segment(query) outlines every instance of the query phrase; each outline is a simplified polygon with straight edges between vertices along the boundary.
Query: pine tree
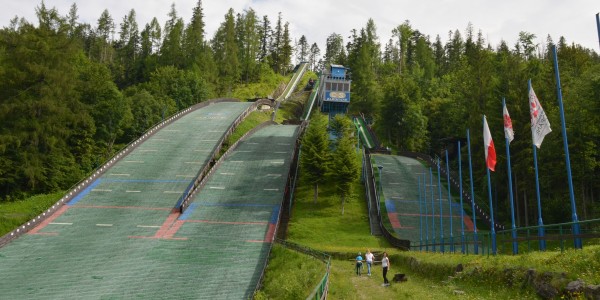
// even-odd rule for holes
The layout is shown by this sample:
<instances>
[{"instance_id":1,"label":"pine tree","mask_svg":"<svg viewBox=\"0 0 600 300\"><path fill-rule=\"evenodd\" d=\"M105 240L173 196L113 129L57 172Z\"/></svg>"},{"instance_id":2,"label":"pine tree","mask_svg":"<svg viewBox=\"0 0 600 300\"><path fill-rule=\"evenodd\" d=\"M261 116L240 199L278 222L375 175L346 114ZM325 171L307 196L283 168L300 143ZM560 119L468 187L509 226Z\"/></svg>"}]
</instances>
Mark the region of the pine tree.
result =
<instances>
[{"instance_id":1,"label":"pine tree","mask_svg":"<svg viewBox=\"0 0 600 300\"><path fill-rule=\"evenodd\" d=\"M285 75L291 66L291 60L293 52L293 48L291 45L291 39L289 31L289 22L285 22L284 29L282 39L282 43L280 53L280 69L283 75Z\"/></svg>"},{"instance_id":2,"label":"pine tree","mask_svg":"<svg viewBox=\"0 0 600 300\"><path fill-rule=\"evenodd\" d=\"M313 43L310 49L309 60L310 65L310 69L315 73L318 68L318 62L317 60L320 56L320 52L321 52L317 44L318 43Z\"/></svg>"},{"instance_id":3,"label":"pine tree","mask_svg":"<svg viewBox=\"0 0 600 300\"><path fill-rule=\"evenodd\" d=\"M217 30L212 41L212 46L215 57L215 62L218 67L218 71L220 79L221 91L228 95L231 92L235 83L239 81L240 75L240 64L238 58L238 44L236 40L234 11L231 8L225 16L225 20Z\"/></svg>"},{"instance_id":4,"label":"pine tree","mask_svg":"<svg viewBox=\"0 0 600 300\"><path fill-rule=\"evenodd\" d=\"M111 64L113 60L113 36L115 28L114 22L108 11L109 10L104 10L99 18L97 27L95 33L96 38L94 42L93 53L92 57L93 57L98 61L105 64Z\"/></svg>"},{"instance_id":5,"label":"pine tree","mask_svg":"<svg viewBox=\"0 0 600 300\"><path fill-rule=\"evenodd\" d=\"M119 58L116 68L118 70L116 73L117 82L120 87L124 87L135 83L141 81L137 61L140 54L140 37L137 23L135 10L132 9L123 19L120 28L120 36L118 41L115 46L118 58Z\"/></svg>"},{"instance_id":6,"label":"pine tree","mask_svg":"<svg viewBox=\"0 0 600 300\"><path fill-rule=\"evenodd\" d=\"M184 65L188 68L191 68L193 64L202 65L201 61L203 58L205 43L205 25L202 4L202 0L199 0L194 8L191 21L185 30L185 34L183 46L185 61Z\"/></svg>"},{"instance_id":7,"label":"pine tree","mask_svg":"<svg viewBox=\"0 0 600 300\"><path fill-rule=\"evenodd\" d=\"M325 180L325 176L328 170L330 162L329 147L329 141L327 131L327 117L322 114L318 113L313 115L309 125L302 139L302 144L300 160L301 167L306 175L305 179L314 186L314 202L317 203L318 193L318 185Z\"/></svg>"},{"instance_id":8,"label":"pine tree","mask_svg":"<svg viewBox=\"0 0 600 300\"><path fill-rule=\"evenodd\" d=\"M183 66L184 59L182 45L183 33L184 27L183 20L177 16L174 2L171 6L171 10L168 15L169 19L166 23L164 29L164 39L160 51L160 61L162 66L175 66L179 67Z\"/></svg>"},{"instance_id":9,"label":"pine tree","mask_svg":"<svg viewBox=\"0 0 600 300\"><path fill-rule=\"evenodd\" d=\"M299 62L307 61L309 57L310 53L309 43L308 43L306 38L303 34L298 41L296 47L296 60Z\"/></svg>"},{"instance_id":10,"label":"pine tree","mask_svg":"<svg viewBox=\"0 0 600 300\"><path fill-rule=\"evenodd\" d=\"M237 23L236 21L238 48L239 46L239 59L241 66L241 74L242 80L246 83L256 81L259 77L259 56L261 39L260 36L260 26L259 21L255 12L253 9L248 9L243 15L239 15Z\"/></svg>"},{"instance_id":11,"label":"pine tree","mask_svg":"<svg viewBox=\"0 0 600 300\"><path fill-rule=\"evenodd\" d=\"M338 140L336 148L332 156L332 166L329 172L328 176L330 180L335 186L341 198L341 213L344 214L344 208L346 199L352 192L353 183L355 183L359 176L360 165L357 158L354 145L356 141L348 134L343 134Z\"/></svg>"},{"instance_id":12,"label":"pine tree","mask_svg":"<svg viewBox=\"0 0 600 300\"><path fill-rule=\"evenodd\" d=\"M333 33L329 35L326 41L326 48L324 58L324 65L337 64L344 64L343 58L345 56L344 52L343 39L340 34Z\"/></svg>"},{"instance_id":13,"label":"pine tree","mask_svg":"<svg viewBox=\"0 0 600 300\"><path fill-rule=\"evenodd\" d=\"M264 15L259 29L260 41L260 47L259 58L260 62L266 62L270 54L270 46L272 38L272 31L268 17L268 16Z\"/></svg>"},{"instance_id":14,"label":"pine tree","mask_svg":"<svg viewBox=\"0 0 600 300\"><path fill-rule=\"evenodd\" d=\"M277 22L274 31L272 35L270 47L270 64L273 70L277 73L282 73L282 63L281 59L283 58L282 52L283 48L283 33L282 14L281 11L278 16Z\"/></svg>"}]
</instances>

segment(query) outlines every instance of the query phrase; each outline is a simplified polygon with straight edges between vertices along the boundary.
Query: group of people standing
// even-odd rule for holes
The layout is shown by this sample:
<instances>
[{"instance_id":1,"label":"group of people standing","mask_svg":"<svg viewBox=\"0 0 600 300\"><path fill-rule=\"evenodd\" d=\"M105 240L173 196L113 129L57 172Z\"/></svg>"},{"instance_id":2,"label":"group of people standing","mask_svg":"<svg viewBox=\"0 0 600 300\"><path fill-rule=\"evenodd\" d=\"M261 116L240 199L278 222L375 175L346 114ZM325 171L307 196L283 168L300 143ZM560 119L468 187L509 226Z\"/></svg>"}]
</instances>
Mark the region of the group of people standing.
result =
<instances>
[{"instance_id":1,"label":"group of people standing","mask_svg":"<svg viewBox=\"0 0 600 300\"><path fill-rule=\"evenodd\" d=\"M365 261L367 265L368 276L371 276L371 268L374 261L375 263L373 252L372 254L368 248L365 254L365 258L363 260L362 254L359 252L356 258L356 275L361 276L362 269L363 265L363 261ZM387 273L390 267L390 262L388 256L386 252L384 252L381 261L384 281L383 286L389 286L390 284L387 278Z\"/></svg>"}]
</instances>

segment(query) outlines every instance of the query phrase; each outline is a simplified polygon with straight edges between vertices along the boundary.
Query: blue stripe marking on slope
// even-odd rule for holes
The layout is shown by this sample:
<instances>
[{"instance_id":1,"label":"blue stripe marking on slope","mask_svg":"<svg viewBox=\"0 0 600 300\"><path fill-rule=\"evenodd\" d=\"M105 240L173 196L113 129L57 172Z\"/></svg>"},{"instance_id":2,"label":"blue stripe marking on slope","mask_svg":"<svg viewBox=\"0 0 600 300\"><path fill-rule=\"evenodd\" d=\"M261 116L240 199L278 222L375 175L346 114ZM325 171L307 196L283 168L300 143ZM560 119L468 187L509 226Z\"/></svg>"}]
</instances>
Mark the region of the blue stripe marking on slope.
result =
<instances>
[{"instance_id":1,"label":"blue stripe marking on slope","mask_svg":"<svg viewBox=\"0 0 600 300\"><path fill-rule=\"evenodd\" d=\"M280 206L281 205L275 205L273 208L273 209L270 221L271 224L276 224L279 216Z\"/></svg>"},{"instance_id":2,"label":"blue stripe marking on slope","mask_svg":"<svg viewBox=\"0 0 600 300\"><path fill-rule=\"evenodd\" d=\"M198 205L203 206L219 206L238 207L268 207L275 206L272 204L258 204L238 203L240 204L232 203L198 203Z\"/></svg>"},{"instance_id":3,"label":"blue stripe marking on slope","mask_svg":"<svg viewBox=\"0 0 600 300\"><path fill-rule=\"evenodd\" d=\"M191 214L197 208L198 204L199 203L191 203L185 211L179 218L179 220L187 220Z\"/></svg>"},{"instance_id":4,"label":"blue stripe marking on slope","mask_svg":"<svg viewBox=\"0 0 600 300\"><path fill-rule=\"evenodd\" d=\"M102 179L106 182L126 182L145 183L188 183L191 181L187 180L155 180L135 179Z\"/></svg>"},{"instance_id":5,"label":"blue stripe marking on slope","mask_svg":"<svg viewBox=\"0 0 600 300\"><path fill-rule=\"evenodd\" d=\"M397 211L396 210L394 202L388 199L385 200L385 205L388 213L392 213Z\"/></svg>"},{"instance_id":6,"label":"blue stripe marking on slope","mask_svg":"<svg viewBox=\"0 0 600 300\"><path fill-rule=\"evenodd\" d=\"M68 202L67 201L67 205L73 205L80 201L80 200L88 194L89 194L89 192L99 184L101 183L102 179L98 178L93 182L86 188L80 192L72 199Z\"/></svg>"},{"instance_id":7,"label":"blue stripe marking on slope","mask_svg":"<svg viewBox=\"0 0 600 300\"><path fill-rule=\"evenodd\" d=\"M420 203L420 201L416 200L392 200L399 203Z\"/></svg>"}]
</instances>

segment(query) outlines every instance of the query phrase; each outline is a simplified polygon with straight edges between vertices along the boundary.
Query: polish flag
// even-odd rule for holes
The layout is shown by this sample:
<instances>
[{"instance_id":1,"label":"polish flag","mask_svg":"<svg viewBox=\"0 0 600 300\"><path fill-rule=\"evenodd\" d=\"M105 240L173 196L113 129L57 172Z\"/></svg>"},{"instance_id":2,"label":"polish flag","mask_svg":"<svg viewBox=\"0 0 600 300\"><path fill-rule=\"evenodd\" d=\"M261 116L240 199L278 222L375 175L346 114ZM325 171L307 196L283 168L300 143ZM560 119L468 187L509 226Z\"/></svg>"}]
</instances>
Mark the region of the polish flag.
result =
<instances>
[{"instance_id":1,"label":"polish flag","mask_svg":"<svg viewBox=\"0 0 600 300\"><path fill-rule=\"evenodd\" d=\"M495 171L496 159L496 153L493 141L488 125L485 115L484 114L483 126L484 140L484 144L486 163L487 167L492 171Z\"/></svg>"}]
</instances>

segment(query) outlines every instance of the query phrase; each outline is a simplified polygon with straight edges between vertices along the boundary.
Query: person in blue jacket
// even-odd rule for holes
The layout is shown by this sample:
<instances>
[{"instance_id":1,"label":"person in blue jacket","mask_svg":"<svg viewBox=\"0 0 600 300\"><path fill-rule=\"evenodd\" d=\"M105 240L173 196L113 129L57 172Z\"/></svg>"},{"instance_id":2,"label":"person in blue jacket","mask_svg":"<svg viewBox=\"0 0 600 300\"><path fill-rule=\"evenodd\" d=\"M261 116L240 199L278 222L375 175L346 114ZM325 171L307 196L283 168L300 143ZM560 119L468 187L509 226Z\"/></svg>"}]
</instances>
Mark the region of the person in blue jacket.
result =
<instances>
[{"instance_id":1,"label":"person in blue jacket","mask_svg":"<svg viewBox=\"0 0 600 300\"><path fill-rule=\"evenodd\" d=\"M356 258L356 274L359 276L361 276L361 271L363 263L363 257L362 257L360 252L359 252L357 257Z\"/></svg>"}]
</instances>

